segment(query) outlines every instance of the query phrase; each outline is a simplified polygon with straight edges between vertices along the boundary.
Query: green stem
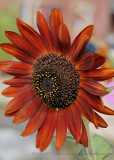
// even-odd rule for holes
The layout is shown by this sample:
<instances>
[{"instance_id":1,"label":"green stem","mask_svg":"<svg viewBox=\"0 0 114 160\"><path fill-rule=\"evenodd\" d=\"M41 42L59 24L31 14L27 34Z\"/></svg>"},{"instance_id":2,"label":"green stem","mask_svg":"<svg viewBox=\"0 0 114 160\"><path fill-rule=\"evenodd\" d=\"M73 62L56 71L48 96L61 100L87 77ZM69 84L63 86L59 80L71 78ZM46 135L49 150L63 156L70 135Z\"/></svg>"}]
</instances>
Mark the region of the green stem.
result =
<instances>
[{"instance_id":1,"label":"green stem","mask_svg":"<svg viewBox=\"0 0 114 160\"><path fill-rule=\"evenodd\" d=\"M85 148L84 149L85 155L87 160L96 160L95 153L94 155L94 150L92 140L90 133L89 126L89 122L86 118L82 116L83 121L87 132L88 138L88 148L83 147Z\"/></svg>"}]
</instances>

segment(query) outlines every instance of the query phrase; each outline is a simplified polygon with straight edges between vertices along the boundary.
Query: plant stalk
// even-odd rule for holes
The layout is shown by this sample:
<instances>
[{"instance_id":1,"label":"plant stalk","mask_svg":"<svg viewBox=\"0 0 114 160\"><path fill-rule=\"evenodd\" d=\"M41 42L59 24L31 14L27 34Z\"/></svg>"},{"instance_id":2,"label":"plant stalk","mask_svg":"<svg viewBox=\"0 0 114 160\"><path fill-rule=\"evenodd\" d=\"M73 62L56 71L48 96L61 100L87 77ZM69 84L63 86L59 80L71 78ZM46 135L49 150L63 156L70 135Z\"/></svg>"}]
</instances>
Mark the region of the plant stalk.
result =
<instances>
[{"instance_id":1,"label":"plant stalk","mask_svg":"<svg viewBox=\"0 0 114 160\"><path fill-rule=\"evenodd\" d=\"M93 146L92 139L89 128L89 122L86 118L82 116L83 121L85 126L88 137L88 148L83 147L85 148L84 149L85 155L87 160L96 160L96 159Z\"/></svg>"}]
</instances>

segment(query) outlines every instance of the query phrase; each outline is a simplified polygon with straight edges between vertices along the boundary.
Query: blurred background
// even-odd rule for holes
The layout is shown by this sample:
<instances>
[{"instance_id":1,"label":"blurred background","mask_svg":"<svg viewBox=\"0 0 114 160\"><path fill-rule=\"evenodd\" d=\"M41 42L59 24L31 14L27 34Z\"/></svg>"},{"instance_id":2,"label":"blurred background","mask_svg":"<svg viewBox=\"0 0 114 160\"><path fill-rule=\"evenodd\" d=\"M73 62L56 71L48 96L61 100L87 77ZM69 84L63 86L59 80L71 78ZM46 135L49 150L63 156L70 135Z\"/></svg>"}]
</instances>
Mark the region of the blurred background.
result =
<instances>
[{"instance_id":1,"label":"blurred background","mask_svg":"<svg viewBox=\"0 0 114 160\"><path fill-rule=\"evenodd\" d=\"M114 68L114 0L59 0L55 1L51 0L0 0L0 43L5 43L9 42L5 36L4 31L14 31L18 33L16 25L16 19L17 17L21 19L30 25L37 30L36 23L36 11L38 10L42 12L47 20L48 22L50 13L53 8L60 8L63 14L65 24L66 24L70 32L72 41L81 30L88 25L94 24L95 28L92 39L91 40L91 44L94 45L94 52L98 52L106 57L106 62L103 67L110 67ZM75 142L72 140L67 140L62 148L58 151L56 151L55 144L55 137L50 146L44 153L40 153L39 150L35 149L35 143L36 133L26 138L19 136L24 129L26 123L15 125L12 122L12 118L8 118L4 117L4 112L7 105L11 98L7 98L0 95L0 160L29 160L52 159L56 160L60 159L64 160L75 159L79 159L76 155L81 145L77 145L75 148ZM109 125L108 129L102 129L96 130L92 124L90 124L91 134L97 133L97 134L101 135L109 141L114 146L114 117L110 116L105 116L101 116L106 120ZM112 90L110 94L104 97L103 98L105 104L110 108L114 109L114 90ZM15 58L0 49L0 61L9 60L16 60ZM0 72L0 92L8 86L2 84L2 81L6 79L12 78L4 73ZM108 87L114 86L114 81L112 79L104 83L105 86ZM109 160L114 160L114 152L109 158Z\"/></svg>"}]
</instances>

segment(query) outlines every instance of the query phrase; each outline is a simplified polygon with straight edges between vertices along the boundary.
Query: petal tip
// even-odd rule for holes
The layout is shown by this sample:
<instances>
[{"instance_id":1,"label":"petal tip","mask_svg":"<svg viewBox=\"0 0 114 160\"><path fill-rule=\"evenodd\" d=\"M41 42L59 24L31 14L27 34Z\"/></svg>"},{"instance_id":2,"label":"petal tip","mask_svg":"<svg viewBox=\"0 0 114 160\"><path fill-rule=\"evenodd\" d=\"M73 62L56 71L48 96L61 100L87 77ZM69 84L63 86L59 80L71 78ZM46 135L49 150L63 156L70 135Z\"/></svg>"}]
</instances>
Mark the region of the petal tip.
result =
<instances>
[{"instance_id":1,"label":"petal tip","mask_svg":"<svg viewBox=\"0 0 114 160\"><path fill-rule=\"evenodd\" d=\"M25 137L26 136L24 132L22 132L20 136Z\"/></svg>"}]
</instances>

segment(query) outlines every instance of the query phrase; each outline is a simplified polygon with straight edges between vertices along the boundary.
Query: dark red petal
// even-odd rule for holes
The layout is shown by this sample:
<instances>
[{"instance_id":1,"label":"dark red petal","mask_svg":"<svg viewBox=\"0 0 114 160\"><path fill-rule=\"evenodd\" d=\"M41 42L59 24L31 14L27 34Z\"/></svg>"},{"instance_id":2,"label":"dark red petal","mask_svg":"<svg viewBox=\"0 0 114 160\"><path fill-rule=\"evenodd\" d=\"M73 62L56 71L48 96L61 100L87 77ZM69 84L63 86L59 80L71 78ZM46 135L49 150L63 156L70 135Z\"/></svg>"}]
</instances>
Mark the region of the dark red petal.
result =
<instances>
[{"instance_id":1,"label":"dark red petal","mask_svg":"<svg viewBox=\"0 0 114 160\"><path fill-rule=\"evenodd\" d=\"M88 147L88 138L87 134L83 121L82 122L82 133L80 143L84 145L84 147Z\"/></svg>"},{"instance_id":2,"label":"dark red petal","mask_svg":"<svg viewBox=\"0 0 114 160\"><path fill-rule=\"evenodd\" d=\"M98 69L86 72L87 73L83 73L83 76L89 78L93 79L97 81L103 81L114 77L114 69L108 68L101 68L103 69Z\"/></svg>"},{"instance_id":3,"label":"dark red petal","mask_svg":"<svg viewBox=\"0 0 114 160\"><path fill-rule=\"evenodd\" d=\"M101 113L109 115L114 115L114 111L110 109L103 105L101 100L100 97L93 95L92 95L84 90L80 89L83 96L83 98L84 96L86 100L91 104L92 108Z\"/></svg>"},{"instance_id":4,"label":"dark red petal","mask_svg":"<svg viewBox=\"0 0 114 160\"><path fill-rule=\"evenodd\" d=\"M50 29L52 37L56 52L59 54L61 54L58 48L58 34L60 25L63 23L63 19L62 14L60 10L59 8L59 10L55 9L53 9L50 16Z\"/></svg>"},{"instance_id":5,"label":"dark red petal","mask_svg":"<svg viewBox=\"0 0 114 160\"><path fill-rule=\"evenodd\" d=\"M107 92L105 87L99 83L91 79L83 79L82 81L81 79L80 86L88 92L94 95L101 96L103 96L107 94L109 92Z\"/></svg>"},{"instance_id":6,"label":"dark red petal","mask_svg":"<svg viewBox=\"0 0 114 160\"><path fill-rule=\"evenodd\" d=\"M15 97L19 92L20 91L23 89L23 86L17 86L13 87L11 86L7 88L2 91L2 95L8 97Z\"/></svg>"},{"instance_id":7,"label":"dark red petal","mask_svg":"<svg viewBox=\"0 0 114 160\"><path fill-rule=\"evenodd\" d=\"M47 119L45 121L42 127L39 129L36 141L36 148L39 148L41 152L45 150L48 146L50 143L54 133L56 127L57 115L57 111L52 109L50 109L50 113L48 113Z\"/></svg>"},{"instance_id":8,"label":"dark red petal","mask_svg":"<svg viewBox=\"0 0 114 160\"><path fill-rule=\"evenodd\" d=\"M5 113L4 115L8 117L11 117L16 116L17 112L17 111L9 114Z\"/></svg>"},{"instance_id":9,"label":"dark red petal","mask_svg":"<svg viewBox=\"0 0 114 160\"><path fill-rule=\"evenodd\" d=\"M94 104L93 109L94 109L99 112L107 115L114 115L114 110L112 110L105 106L103 106L99 104L100 105L95 106Z\"/></svg>"},{"instance_id":10,"label":"dark red petal","mask_svg":"<svg viewBox=\"0 0 114 160\"><path fill-rule=\"evenodd\" d=\"M78 59L79 61L79 55L81 60L82 54L83 56L83 52L85 49L87 39L88 41L88 36L84 35L86 36L81 37L81 38L76 47L73 53L73 54L68 56L69 61L71 61L73 63L77 63Z\"/></svg>"},{"instance_id":11,"label":"dark red petal","mask_svg":"<svg viewBox=\"0 0 114 160\"><path fill-rule=\"evenodd\" d=\"M95 111L95 115L97 123L99 126L99 127L106 128L108 127L108 125Z\"/></svg>"},{"instance_id":12,"label":"dark red petal","mask_svg":"<svg viewBox=\"0 0 114 160\"><path fill-rule=\"evenodd\" d=\"M41 53L35 48L33 48L35 47L31 45L25 38L18 34L14 32L10 31L6 31L5 34L10 41L18 48L31 56L36 59L37 57L41 55Z\"/></svg>"},{"instance_id":13,"label":"dark red petal","mask_svg":"<svg viewBox=\"0 0 114 160\"><path fill-rule=\"evenodd\" d=\"M56 134L56 145L57 149L61 148L64 143L66 137L67 131L67 125L64 114L64 110L60 109L59 109L57 113L57 119Z\"/></svg>"},{"instance_id":14,"label":"dark red petal","mask_svg":"<svg viewBox=\"0 0 114 160\"><path fill-rule=\"evenodd\" d=\"M99 67L105 63L105 57L102 55L98 54L94 54L94 63L93 67L90 68L90 70L93 70Z\"/></svg>"},{"instance_id":15,"label":"dark red petal","mask_svg":"<svg viewBox=\"0 0 114 160\"><path fill-rule=\"evenodd\" d=\"M45 104L44 102L43 102L40 107L39 107L37 112L32 116L28 122L26 127L24 131L21 135L22 136L27 136L33 133L39 129L43 124L47 116L48 112L48 108Z\"/></svg>"},{"instance_id":16,"label":"dark red petal","mask_svg":"<svg viewBox=\"0 0 114 160\"><path fill-rule=\"evenodd\" d=\"M82 123L81 115L78 109L75 105L75 104L71 106L72 116L73 114L73 119L75 127L76 133L76 144L78 144L80 140L81 131Z\"/></svg>"},{"instance_id":17,"label":"dark red petal","mask_svg":"<svg viewBox=\"0 0 114 160\"><path fill-rule=\"evenodd\" d=\"M5 62L0 62L0 70L7 73L12 75L15 76L19 74L20 75L28 74L31 73L32 69L33 70L32 66L22 62L8 61L3 61Z\"/></svg>"},{"instance_id":18,"label":"dark red petal","mask_svg":"<svg viewBox=\"0 0 114 160\"><path fill-rule=\"evenodd\" d=\"M43 15L39 12L37 12L37 25L41 36L42 40L44 43L48 51L48 52L52 53L53 49L53 46L51 36L48 25Z\"/></svg>"},{"instance_id":19,"label":"dark red petal","mask_svg":"<svg viewBox=\"0 0 114 160\"><path fill-rule=\"evenodd\" d=\"M11 78L13 79L3 81L3 83L8 85L15 86L23 86L27 84L31 83L31 79L27 79L15 78Z\"/></svg>"},{"instance_id":20,"label":"dark red petal","mask_svg":"<svg viewBox=\"0 0 114 160\"><path fill-rule=\"evenodd\" d=\"M24 86L22 91L20 91L20 92L16 97L11 100L7 106L6 110L6 114L9 114L14 112L22 108L28 101L28 100L33 99L35 92L34 94L34 90L33 90L31 85L26 85L25 88Z\"/></svg>"},{"instance_id":21,"label":"dark red petal","mask_svg":"<svg viewBox=\"0 0 114 160\"><path fill-rule=\"evenodd\" d=\"M97 121L96 123L95 115L93 109L92 109L90 104L88 103L84 97L83 98L81 92L80 94L75 103L75 104L78 108L81 114L84 114L82 115L94 124L96 128L98 128Z\"/></svg>"},{"instance_id":22,"label":"dark red petal","mask_svg":"<svg viewBox=\"0 0 114 160\"><path fill-rule=\"evenodd\" d=\"M33 74L34 73L31 73L23 75L18 75L18 74L14 77L17 79L30 79L31 81Z\"/></svg>"},{"instance_id":23,"label":"dark red petal","mask_svg":"<svg viewBox=\"0 0 114 160\"><path fill-rule=\"evenodd\" d=\"M32 45L41 53L46 53L47 52L42 40L39 34L31 27L30 26L19 19L17 17L17 26L22 36L26 38L31 44Z\"/></svg>"},{"instance_id":24,"label":"dark red petal","mask_svg":"<svg viewBox=\"0 0 114 160\"><path fill-rule=\"evenodd\" d=\"M89 68L93 66L94 62L94 58L92 53L87 53L87 55L86 53L76 65L75 68L79 70L84 70L84 71L89 69Z\"/></svg>"},{"instance_id":25,"label":"dark red petal","mask_svg":"<svg viewBox=\"0 0 114 160\"><path fill-rule=\"evenodd\" d=\"M37 110L39 107L41 103L41 100L37 98L33 98L35 99L30 99L26 105L18 111L13 121L15 124L21 123L25 121L31 117Z\"/></svg>"},{"instance_id":26,"label":"dark red petal","mask_svg":"<svg viewBox=\"0 0 114 160\"><path fill-rule=\"evenodd\" d=\"M69 106L69 107L65 109L65 116L68 127L69 130L76 140L76 131L74 122L72 113L71 108L71 106Z\"/></svg>"},{"instance_id":27,"label":"dark red petal","mask_svg":"<svg viewBox=\"0 0 114 160\"><path fill-rule=\"evenodd\" d=\"M65 24L61 24L59 28L59 36L58 34L60 49L63 57L64 55L64 57L67 56L70 46L70 35L68 30Z\"/></svg>"},{"instance_id":28,"label":"dark red petal","mask_svg":"<svg viewBox=\"0 0 114 160\"><path fill-rule=\"evenodd\" d=\"M91 25L87 27L80 32L80 33L75 39L73 43L70 48L69 54L68 57L69 55L68 59L74 62L76 62L79 58L80 56L81 58L81 54L82 56L85 50L85 48L87 44L91 37L94 27L95 26Z\"/></svg>"},{"instance_id":29,"label":"dark red petal","mask_svg":"<svg viewBox=\"0 0 114 160\"><path fill-rule=\"evenodd\" d=\"M4 43L0 45L3 50L8 53L14 56L21 61L27 63L32 64L36 59L31 56L25 52L21 50L14 46L16 45L9 43Z\"/></svg>"}]
</instances>

